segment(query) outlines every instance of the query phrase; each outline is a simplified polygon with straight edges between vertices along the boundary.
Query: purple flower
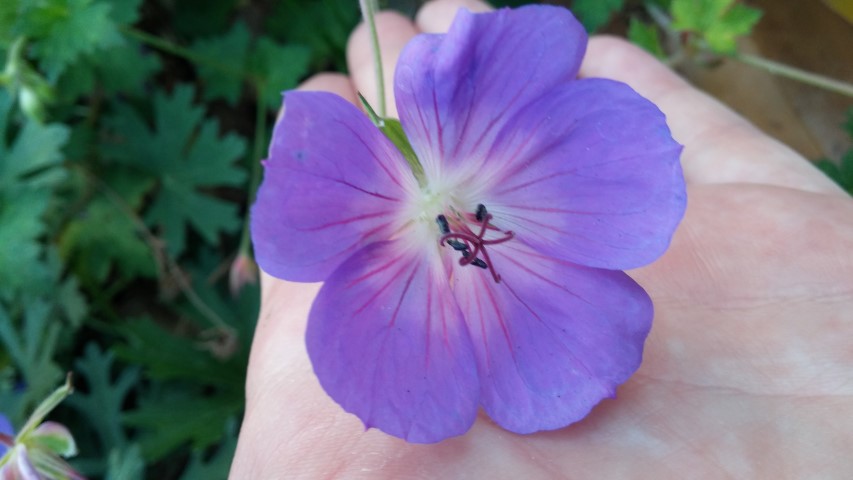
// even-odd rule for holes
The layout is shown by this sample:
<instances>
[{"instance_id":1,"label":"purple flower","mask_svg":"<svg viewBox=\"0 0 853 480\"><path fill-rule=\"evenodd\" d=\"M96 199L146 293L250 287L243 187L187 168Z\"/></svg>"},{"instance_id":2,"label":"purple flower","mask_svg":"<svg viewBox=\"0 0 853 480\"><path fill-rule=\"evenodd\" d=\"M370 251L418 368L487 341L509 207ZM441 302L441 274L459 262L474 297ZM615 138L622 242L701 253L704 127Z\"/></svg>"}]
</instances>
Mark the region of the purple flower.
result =
<instances>
[{"instance_id":1,"label":"purple flower","mask_svg":"<svg viewBox=\"0 0 853 480\"><path fill-rule=\"evenodd\" d=\"M434 442L468 431L480 405L496 423L513 432L525 433L559 428L581 419L638 368L653 314L651 300L622 270L651 263L665 251L685 208L684 182L678 161L681 147L672 139L662 112L627 86L607 79L576 79L586 45L584 29L565 8L532 6L479 15L461 11L446 35L419 35L404 50L396 70L395 91L400 121L424 171L415 175L398 149L359 110L335 95L316 92L287 92L285 114L276 127L262 186L252 213L252 231L258 262L271 275L294 281L325 282L311 309L306 336L308 352L322 387L344 408L366 424L412 442Z\"/></svg>"}]
</instances>

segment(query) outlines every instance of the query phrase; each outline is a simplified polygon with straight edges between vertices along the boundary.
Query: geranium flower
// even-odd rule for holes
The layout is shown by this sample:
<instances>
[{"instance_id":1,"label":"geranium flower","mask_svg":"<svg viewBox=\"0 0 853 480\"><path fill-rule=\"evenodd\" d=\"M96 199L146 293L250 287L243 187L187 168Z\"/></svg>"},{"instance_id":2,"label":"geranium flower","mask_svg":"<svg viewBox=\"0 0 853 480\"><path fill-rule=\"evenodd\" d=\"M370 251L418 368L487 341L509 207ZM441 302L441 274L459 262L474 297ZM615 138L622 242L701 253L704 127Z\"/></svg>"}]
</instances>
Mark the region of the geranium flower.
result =
<instances>
[{"instance_id":1,"label":"geranium flower","mask_svg":"<svg viewBox=\"0 0 853 480\"><path fill-rule=\"evenodd\" d=\"M17 437L13 437L14 433L12 426L6 417L0 414L0 480L84 479L67 464L61 457L74 456L77 452L76 445L68 429L59 423L49 421L39 424L29 422Z\"/></svg>"},{"instance_id":2,"label":"geranium flower","mask_svg":"<svg viewBox=\"0 0 853 480\"><path fill-rule=\"evenodd\" d=\"M401 153L358 109L335 95L318 92L287 92L283 117L276 126L262 184L252 214L252 230L258 263L273 276L294 281L325 281L311 309L306 335L307 349L320 384L333 399L367 425L413 442L434 442L468 431L480 406L501 427L521 433L560 428L582 418L638 368L654 312L646 292L622 271L652 262L664 252L686 206L684 183L678 160L681 148L672 138L661 111L624 84L604 79L576 79L588 38L568 10L544 5L476 15L462 10L446 35L417 35L402 53L396 71L395 92L400 121L423 170L411 169Z\"/></svg>"}]
</instances>

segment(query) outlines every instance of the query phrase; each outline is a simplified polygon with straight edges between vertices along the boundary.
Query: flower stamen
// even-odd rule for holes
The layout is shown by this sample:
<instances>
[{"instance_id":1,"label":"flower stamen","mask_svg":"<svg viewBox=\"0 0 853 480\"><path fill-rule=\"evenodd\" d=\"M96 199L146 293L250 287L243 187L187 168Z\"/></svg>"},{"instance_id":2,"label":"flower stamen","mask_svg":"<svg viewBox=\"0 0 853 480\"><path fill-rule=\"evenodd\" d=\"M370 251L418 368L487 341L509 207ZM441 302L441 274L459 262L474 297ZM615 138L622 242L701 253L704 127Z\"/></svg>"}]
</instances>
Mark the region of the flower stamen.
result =
<instances>
[{"instance_id":1,"label":"flower stamen","mask_svg":"<svg viewBox=\"0 0 853 480\"><path fill-rule=\"evenodd\" d=\"M439 215L435 218L441 232L440 243L441 247L448 243L454 250L461 252L462 257L459 261L460 266L472 265L489 270L497 284L501 281L501 276L495 271L485 246L503 243L514 238L514 233L510 231L503 231L489 224L493 217L482 203L478 205L473 218L480 223L480 231L476 235L465 222L454 219L453 224L456 231L451 230L450 222L445 215ZM505 235L500 238L487 240L483 238L487 230L497 230ZM481 253L483 258L478 258Z\"/></svg>"}]
</instances>

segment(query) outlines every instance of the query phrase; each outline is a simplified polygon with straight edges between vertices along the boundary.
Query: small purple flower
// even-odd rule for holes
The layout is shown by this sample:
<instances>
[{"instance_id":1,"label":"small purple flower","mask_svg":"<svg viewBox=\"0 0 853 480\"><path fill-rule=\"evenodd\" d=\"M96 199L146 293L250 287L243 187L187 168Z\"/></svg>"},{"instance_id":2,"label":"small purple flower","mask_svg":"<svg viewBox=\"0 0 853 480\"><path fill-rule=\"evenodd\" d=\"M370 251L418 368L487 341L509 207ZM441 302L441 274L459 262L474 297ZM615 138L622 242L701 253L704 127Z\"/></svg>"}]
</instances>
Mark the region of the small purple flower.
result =
<instances>
[{"instance_id":1,"label":"small purple flower","mask_svg":"<svg viewBox=\"0 0 853 480\"><path fill-rule=\"evenodd\" d=\"M308 352L322 387L344 408L366 424L412 442L435 442L468 431L480 405L496 423L513 432L526 433L563 427L582 418L638 368L653 314L652 303L643 289L621 271L651 263L665 251L686 207L685 187L679 163L681 147L672 139L661 111L624 84L604 79L576 79L587 41L582 27L565 8L532 6L477 15L462 10L446 35L419 35L403 51L396 72L395 91L400 121L424 171L415 174L397 148L359 110L335 95L317 92L287 92L285 114L276 127L262 185L252 212L252 231L258 262L268 273L287 280L325 282L311 309L306 336Z\"/></svg>"}]
</instances>

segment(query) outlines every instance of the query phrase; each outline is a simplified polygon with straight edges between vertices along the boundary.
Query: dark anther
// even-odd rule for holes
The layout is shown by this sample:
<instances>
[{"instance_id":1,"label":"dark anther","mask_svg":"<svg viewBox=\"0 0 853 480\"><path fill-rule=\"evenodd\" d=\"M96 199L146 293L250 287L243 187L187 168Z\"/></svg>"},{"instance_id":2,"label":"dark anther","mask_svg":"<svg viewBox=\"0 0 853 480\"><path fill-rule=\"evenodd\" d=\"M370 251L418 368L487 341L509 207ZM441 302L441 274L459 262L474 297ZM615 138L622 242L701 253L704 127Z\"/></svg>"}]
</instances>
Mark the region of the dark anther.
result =
<instances>
[{"instance_id":1,"label":"dark anther","mask_svg":"<svg viewBox=\"0 0 853 480\"><path fill-rule=\"evenodd\" d=\"M468 250L468 248L464 243L457 240L450 239L446 241L454 250L459 251L463 251L463 252Z\"/></svg>"},{"instance_id":2,"label":"dark anther","mask_svg":"<svg viewBox=\"0 0 853 480\"><path fill-rule=\"evenodd\" d=\"M479 267L483 269L488 269L488 265L482 260L478 258L477 258L470 262L470 264Z\"/></svg>"},{"instance_id":3,"label":"dark anther","mask_svg":"<svg viewBox=\"0 0 853 480\"><path fill-rule=\"evenodd\" d=\"M486 247L510 241L514 236L513 231L503 231L490 224L492 217L483 204L478 204L474 217L479 224L479 232L475 233L465 222L471 220L470 214L463 216L452 217L453 225L453 230L451 230L451 222L443 215L437 215L436 220L441 232L440 245L448 244L456 251L460 252L462 257L459 261L460 266L470 265L489 270L496 283L500 283L501 277L497 273L491 261ZM504 235L498 238L488 239L483 238L488 230L500 232Z\"/></svg>"},{"instance_id":4,"label":"dark anther","mask_svg":"<svg viewBox=\"0 0 853 480\"><path fill-rule=\"evenodd\" d=\"M484 222L482 221L486 218L487 212L486 207L482 204L478 204L476 209L475 216L476 220L479 222Z\"/></svg>"},{"instance_id":5,"label":"dark anther","mask_svg":"<svg viewBox=\"0 0 853 480\"><path fill-rule=\"evenodd\" d=\"M436 221L442 234L442 235L450 233L450 230L448 222L445 216L441 214L437 216Z\"/></svg>"}]
</instances>

